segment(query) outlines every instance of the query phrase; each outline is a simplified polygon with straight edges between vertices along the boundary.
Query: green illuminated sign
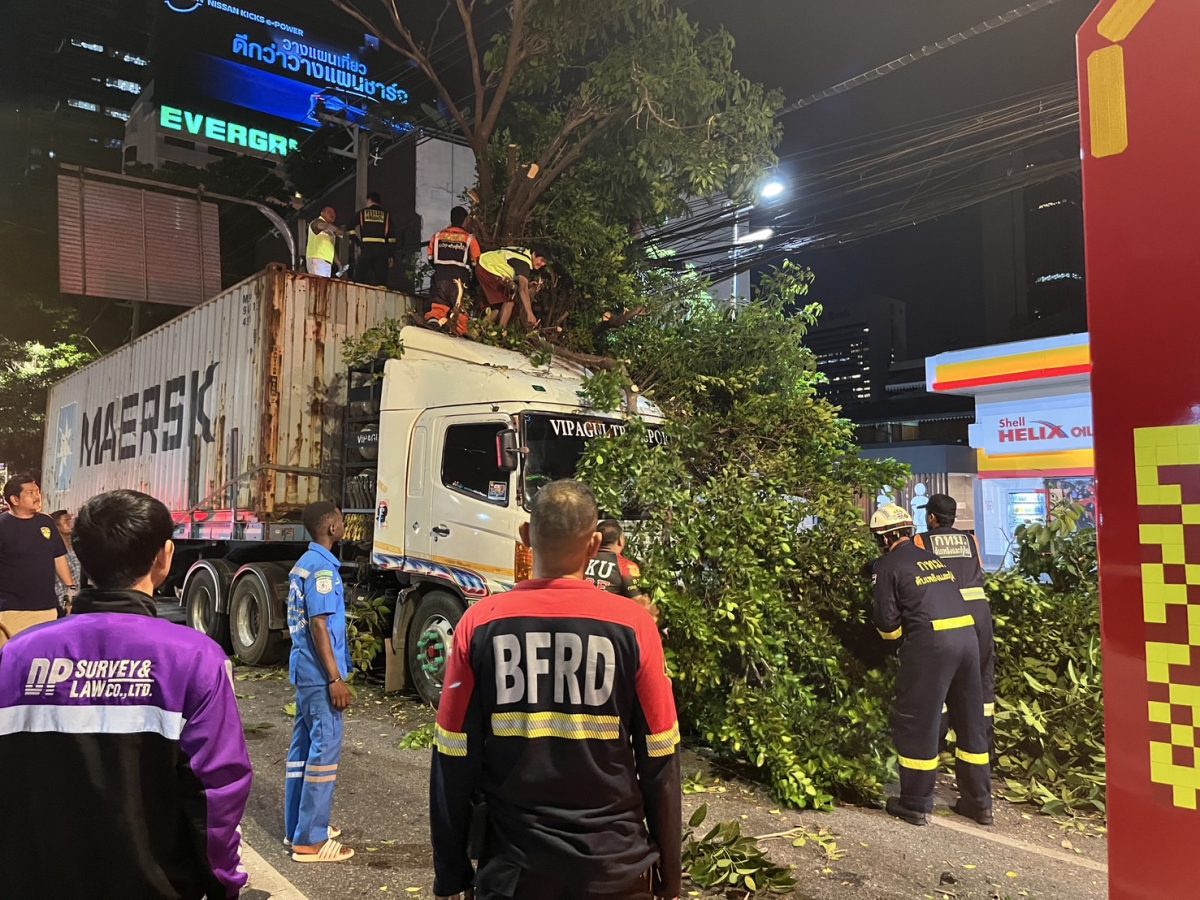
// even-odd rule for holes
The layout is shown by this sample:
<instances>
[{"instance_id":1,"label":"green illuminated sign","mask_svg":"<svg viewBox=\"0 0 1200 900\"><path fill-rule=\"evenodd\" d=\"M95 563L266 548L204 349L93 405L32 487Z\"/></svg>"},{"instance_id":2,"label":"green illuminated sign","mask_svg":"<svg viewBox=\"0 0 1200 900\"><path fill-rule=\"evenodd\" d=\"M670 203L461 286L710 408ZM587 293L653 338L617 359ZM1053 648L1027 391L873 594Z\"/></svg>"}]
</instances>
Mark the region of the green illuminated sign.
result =
<instances>
[{"instance_id":1,"label":"green illuminated sign","mask_svg":"<svg viewBox=\"0 0 1200 900\"><path fill-rule=\"evenodd\" d=\"M264 130L162 104L160 108L159 125L165 129L188 134L200 140L217 143L282 157L299 147L297 139L269 132Z\"/></svg>"}]
</instances>

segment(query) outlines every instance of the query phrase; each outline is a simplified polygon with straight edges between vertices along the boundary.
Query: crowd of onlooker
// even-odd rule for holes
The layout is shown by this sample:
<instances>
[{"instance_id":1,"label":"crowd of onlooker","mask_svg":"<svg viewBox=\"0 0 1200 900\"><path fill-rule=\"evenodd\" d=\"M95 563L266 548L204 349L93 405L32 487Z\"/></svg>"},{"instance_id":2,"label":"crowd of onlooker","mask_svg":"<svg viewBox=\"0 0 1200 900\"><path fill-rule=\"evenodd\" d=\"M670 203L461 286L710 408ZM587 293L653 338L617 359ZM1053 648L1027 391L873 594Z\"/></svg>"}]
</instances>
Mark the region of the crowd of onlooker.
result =
<instances>
[{"instance_id":1,"label":"crowd of onlooker","mask_svg":"<svg viewBox=\"0 0 1200 900\"><path fill-rule=\"evenodd\" d=\"M9 508L0 518L0 769L7 772L0 843L20 864L8 868L2 894L17 897L237 897L249 879L241 859L240 823L249 798L252 773L227 655L209 636L158 618L154 595L173 567L175 519L163 503L144 493L121 489L92 497L72 516L64 510L44 516L38 482L18 475L2 489ZM534 578L472 605L457 627L438 714L429 793L435 896L445 898L593 898L599 900L677 898L680 879L679 730L658 631L637 586L637 567L624 558L619 525L599 519L592 491L576 481L558 481L540 490L520 538L534 550ZM318 502L303 511L310 543L289 574L288 624L292 642L289 677L297 693L292 743L282 770L284 841L297 863L337 863L355 856L330 820L342 748L343 712L351 705L345 598L336 546L344 534L344 517L334 503Z\"/></svg>"}]
</instances>

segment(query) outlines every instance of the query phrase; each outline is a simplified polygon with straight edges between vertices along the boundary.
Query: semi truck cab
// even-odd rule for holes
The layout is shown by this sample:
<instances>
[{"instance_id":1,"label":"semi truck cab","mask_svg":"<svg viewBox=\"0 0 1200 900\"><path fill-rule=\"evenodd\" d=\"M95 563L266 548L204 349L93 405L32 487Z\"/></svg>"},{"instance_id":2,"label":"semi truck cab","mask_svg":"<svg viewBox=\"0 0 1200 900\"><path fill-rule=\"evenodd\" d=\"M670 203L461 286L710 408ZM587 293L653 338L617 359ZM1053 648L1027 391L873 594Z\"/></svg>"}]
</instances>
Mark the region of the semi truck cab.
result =
<instances>
[{"instance_id":1,"label":"semi truck cab","mask_svg":"<svg viewBox=\"0 0 1200 900\"><path fill-rule=\"evenodd\" d=\"M559 478L572 477L589 440L623 432L629 413L651 421L651 442L663 440L659 409L638 394L634 408L618 414L588 410L580 395L585 369L558 362L538 367L522 355L412 326L403 330L404 355L351 375L349 460L348 478L374 484L375 503L369 508L346 505L358 543L343 550L364 555L369 532L369 567L376 582L401 585L387 657L389 686L412 688L432 702L440 693L445 656L457 621L469 602L507 589L530 574L531 554L518 540L518 527L528 520L530 501L542 485Z\"/></svg>"}]
</instances>

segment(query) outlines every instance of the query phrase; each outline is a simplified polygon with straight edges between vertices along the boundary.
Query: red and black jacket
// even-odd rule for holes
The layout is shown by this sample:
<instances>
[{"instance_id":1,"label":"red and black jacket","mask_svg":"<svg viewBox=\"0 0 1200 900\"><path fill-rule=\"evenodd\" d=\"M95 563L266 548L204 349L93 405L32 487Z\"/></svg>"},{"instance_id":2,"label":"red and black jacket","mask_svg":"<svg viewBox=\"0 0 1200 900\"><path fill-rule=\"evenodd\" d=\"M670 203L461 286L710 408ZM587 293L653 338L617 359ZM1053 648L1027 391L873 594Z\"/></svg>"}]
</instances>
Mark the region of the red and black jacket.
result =
<instances>
[{"instance_id":1,"label":"red and black jacket","mask_svg":"<svg viewBox=\"0 0 1200 900\"><path fill-rule=\"evenodd\" d=\"M635 582L640 575L640 569L637 564L632 562L616 551L602 548L589 562L583 578L605 591L632 599L637 597L642 593Z\"/></svg>"},{"instance_id":2,"label":"red and black jacket","mask_svg":"<svg viewBox=\"0 0 1200 900\"><path fill-rule=\"evenodd\" d=\"M480 865L508 873L514 885L524 870L566 872L579 881L579 896L620 892L653 868L655 895L676 897L680 889L681 797L676 710L658 633L646 610L580 579L524 581L511 592L479 601L467 611L456 630L438 712L430 794L436 896L461 893L475 881L467 850L473 795L481 792L488 804L488 825Z\"/></svg>"}]
</instances>

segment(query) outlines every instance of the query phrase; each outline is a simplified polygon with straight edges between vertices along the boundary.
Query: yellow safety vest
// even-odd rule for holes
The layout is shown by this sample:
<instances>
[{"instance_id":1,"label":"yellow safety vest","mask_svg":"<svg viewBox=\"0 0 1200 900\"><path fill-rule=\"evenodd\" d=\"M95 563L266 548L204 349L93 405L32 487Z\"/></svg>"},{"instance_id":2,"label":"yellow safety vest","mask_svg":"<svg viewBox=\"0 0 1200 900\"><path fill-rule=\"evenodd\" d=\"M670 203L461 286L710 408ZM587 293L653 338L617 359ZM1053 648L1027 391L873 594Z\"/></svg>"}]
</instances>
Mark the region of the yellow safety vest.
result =
<instances>
[{"instance_id":1,"label":"yellow safety vest","mask_svg":"<svg viewBox=\"0 0 1200 900\"><path fill-rule=\"evenodd\" d=\"M305 258L326 261L332 263L335 258L335 249L334 236L326 231L314 232L312 225L325 220L319 218L308 226L308 238Z\"/></svg>"},{"instance_id":2,"label":"yellow safety vest","mask_svg":"<svg viewBox=\"0 0 1200 900\"><path fill-rule=\"evenodd\" d=\"M509 262L509 258L516 258L526 263L532 271L533 267L533 255L530 250L518 247L506 247L499 250L489 251L480 255L478 264L487 271L497 276L511 281L515 280L515 271Z\"/></svg>"}]
</instances>

